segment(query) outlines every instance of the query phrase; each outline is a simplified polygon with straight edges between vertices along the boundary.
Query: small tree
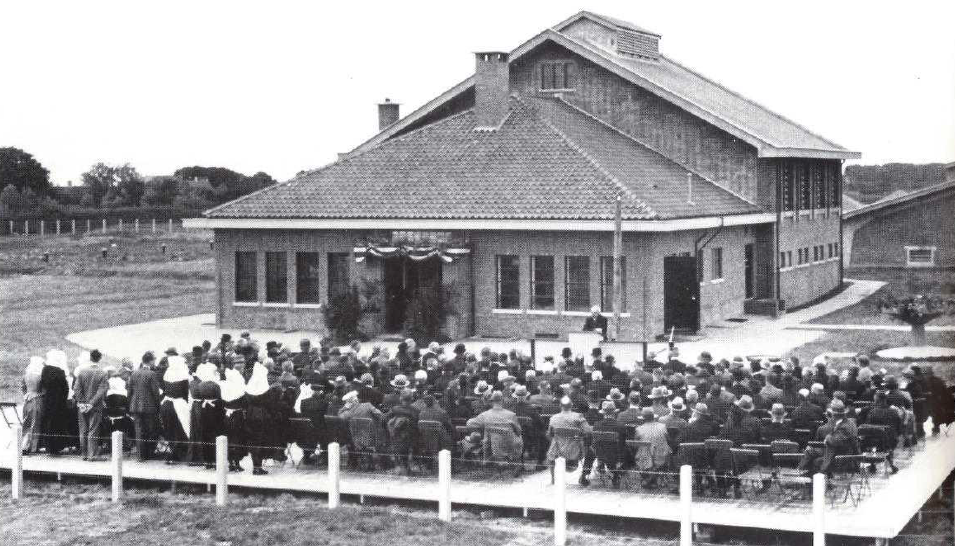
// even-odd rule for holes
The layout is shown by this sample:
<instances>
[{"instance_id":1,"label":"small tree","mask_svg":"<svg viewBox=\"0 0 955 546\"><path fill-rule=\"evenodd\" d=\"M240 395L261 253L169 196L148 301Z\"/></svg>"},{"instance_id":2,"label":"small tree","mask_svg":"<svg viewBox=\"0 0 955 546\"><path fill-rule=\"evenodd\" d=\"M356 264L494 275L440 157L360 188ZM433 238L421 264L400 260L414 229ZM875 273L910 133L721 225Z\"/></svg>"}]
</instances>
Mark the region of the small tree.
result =
<instances>
[{"instance_id":1,"label":"small tree","mask_svg":"<svg viewBox=\"0 0 955 546\"><path fill-rule=\"evenodd\" d=\"M344 344L356 339L364 338L360 328L360 323L364 312L358 288L350 285L346 290L330 298L328 304L322 307L322 311L326 327L331 333L335 343Z\"/></svg>"},{"instance_id":2,"label":"small tree","mask_svg":"<svg viewBox=\"0 0 955 546\"><path fill-rule=\"evenodd\" d=\"M10 213L19 210L21 203L21 194L13 184L10 184L3 187L2 191L0 191L0 211Z\"/></svg>"},{"instance_id":3,"label":"small tree","mask_svg":"<svg viewBox=\"0 0 955 546\"><path fill-rule=\"evenodd\" d=\"M911 329L911 339L910 343L913 347L926 345L925 324L941 316L955 314L955 300L932 296L918 295L897 299L890 295L879 300L879 311L886 314L894 319L909 325Z\"/></svg>"},{"instance_id":4,"label":"small tree","mask_svg":"<svg viewBox=\"0 0 955 546\"><path fill-rule=\"evenodd\" d=\"M417 340L436 340L445 341L449 338L442 331L443 327L451 309L450 303L451 297L450 289L446 287L420 288L416 290L405 312L404 331L407 336Z\"/></svg>"}]
</instances>

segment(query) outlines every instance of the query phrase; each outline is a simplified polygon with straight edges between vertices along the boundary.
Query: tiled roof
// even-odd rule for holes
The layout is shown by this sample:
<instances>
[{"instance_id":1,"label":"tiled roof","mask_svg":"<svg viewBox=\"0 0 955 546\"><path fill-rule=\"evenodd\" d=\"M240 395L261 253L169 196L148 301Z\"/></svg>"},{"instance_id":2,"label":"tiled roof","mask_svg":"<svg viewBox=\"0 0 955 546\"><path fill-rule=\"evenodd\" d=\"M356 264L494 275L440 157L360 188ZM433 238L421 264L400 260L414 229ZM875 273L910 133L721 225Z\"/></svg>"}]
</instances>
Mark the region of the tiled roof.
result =
<instances>
[{"instance_id":1,"label":"tiled roof","mask_svg":"<svg viewBox=\"0 0 955 546\"><path fill-rule=\"evenodd\" d=\"M207 211L209 218L513 219L602 220L614 218L616 194L623 192L622 216L628 220L647 220L760 212L760 209L695 176L696 206L685 203L687 170L640 145L562 102L514 100L509 116L497 131L475 130L475 115L469 110L389 140L372 149Z\"/></svg>"},{"instance_id":2,"label":"tiled roof","mask_svg":"<svg viewBox=\"0 0 955 546\"><path fill-rule=\"evenodd\" d=\"M842 218L846 220L855 217L879 212L899 205L903 205L926 198L931 197L937 194L948 191L955 191L955 181L951 181L932 185L916 190L909 192L895 192L875 202L850 210L843 210Z\"/></svg>"}]
</instances>

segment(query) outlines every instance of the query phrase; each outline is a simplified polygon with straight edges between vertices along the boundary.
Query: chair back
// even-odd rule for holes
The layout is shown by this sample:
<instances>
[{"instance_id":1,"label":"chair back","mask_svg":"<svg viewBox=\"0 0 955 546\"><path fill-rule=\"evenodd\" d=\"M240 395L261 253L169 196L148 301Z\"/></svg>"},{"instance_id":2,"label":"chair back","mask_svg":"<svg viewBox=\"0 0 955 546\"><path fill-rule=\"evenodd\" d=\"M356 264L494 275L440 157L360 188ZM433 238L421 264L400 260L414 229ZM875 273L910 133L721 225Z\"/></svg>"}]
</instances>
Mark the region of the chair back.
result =
<instances>
[{"instance_id":1,"label":"chair back","mask_svg":"<svg viewBox=\"0 0 955 546\"><path fill-rule=\"evenodd\" d=\"M452 424L452 426L456 427L461 426L466 426L467 423L467 419L463 418L451 418L450 420Z\"/></svg>"},{"instance_id":2,"label":"chair back","mask_svg":"<svg viewBox=\"0 0 955 546\"><path fill-rule=\"evenodd\" d=\"M678 445L677 456L681 465L690 465L694 472L702 471L710 467L706 447L703 442L685 442Z\"/></svg>"},{"instance_id":3,"label":"chair back","mask_svg":"<svg viewBox=\"0 0 955 546\"><path fill-rule=\"evenodd\" d=\"M789 440L780 439L773 441L770 445L772 453L800 453L800 445L796 442Z\"/></svg>"},{"instance_id":4,"label":"chair back","mask_svg":"<svg viewBox=\"0 0 955 546\"><path fill-rule=\"evenodd\" d=\"M760 452L756 449L734 448L730 448L731 462L731 467L734 474L738 474L744 472L751 467L759 463L758 462Z\"/></svg>"},{"instance_id":5,"label":"chair back","mask_svg":"<svg viewBox=\"0 0 955 546\"><path fill-rule=\"evenodd\" d=\"M421 439L421 444L422 454L426 456L435 456L442 450L442 438L443 424L437 421L422 420L418 422L418 429Z\"/></svg>"},{"instance_id":6,"label":"chair back","mask_svg":"<svg viewBox=\"0 0 955 546\"><path fill-rule=\"evenodd\" d=\"M842 475L842 477L851 477L859 474L860 466L863 461L863 455L837 455L833 457L830 469L833 473Z\"/></svg>"},{"instance_id":7,"label":"chair back","mask_svg":"<svg viewBox=\"0 0 955 546\"><path fill-rule=\"evenodd\" d=\"M292 441L300 447L304 449L309 447L314 449L318 442L318 433L310 418L294 417L289 419L289 424L291 431L291 435Z\"/></svg>"},{"instance_id":8,"label":"chair back","mask_svg":"<svg viewBox=\"0 0 955 546\"><path fill-rule=\"evenodd\" d=\"M771 460L772 446L769 444L743 444L742 449L756 450L759 455L758 459L760 465L767 466L771 464Z\"/></svg>"},{"instance_id":9,"label":"chair back","mask_svg":"<svg viewBox=\"0 0 955 546\"><path fill-rule=\"evenodd\" d=\"M375 421L370 418L352 418L348 420L348 424L353 446L358 450L377 449L378 445L378 438L377 429Z\"/></svg>"},{"instance_id":10,"label":"chair back","mask_svg":"<svg viewBox=\"0 0 955 546\"><path fill-rule=\"evenodd\" d=\"M514 433L512 429L508 427L498 426L486 426L484 429L485 439L484 437L486 452L486 456L496 459L510 459L512 454L511 448L513 444Z\"/></svg>"},{"instance_id":11,"label":"chair back","mask_svg":"<svg viewBox=\"0 0 955 546\"><path fill-rule=\"evenodd\" d=\"M793 429L793 440L801 446L806 446L813 437L813 431L809 429Z\"/></svg>"},{"instance_id":12,"label":"chair back","mask_svg":"<svg viewBox=\"0 0 955 546\"><path fill-rule=\"evenodd\" d=\"M617 432L609 431L593 431L591 435L591 446L595 452L596 458L608 464L614 465L623 458L620 452L620 438Z\"/></svg>"},{"instance_id":13,"label":"chair back","mask_svg":"<svg viewBox=\"0 0 955 546\"><path fill-rule=\"evenodd\" d=\"M552 415L556 414L560 412L560 408L559 404L555 403L548 404L542 404L540 408L541 415Z\"/></svg>"},{"instance_id":14,"label":"chair back","mask_svg":"<svg viewBox=\"0 0 955 546\"><path fill-rule=\"evenodd\" d=\"M876 450L880 452L891 451L894 446L890 446L889 437L890 428L888 426L867 424L862 424L858 428L860 447L862 451Z\"/></svg>"},{"instance_id":15,"label":"chair back","mask_svg":"<svg viewBox=\"0 0 955 546\"><path fill-rule=\"evenodd\" d=\"M803 455L797 452L790 453L780 452L772 453L773 468L783 468L794 469L798 467L802 459Z\"/></svg>"},{"instance_id":16,"label":"chair back","mask_svg":"<svg viewBox=\"0 0 955 546\"><path fill-rule=\"evenodd\" d=\"M0 402L0 414L3 418L7 428L12 428L13 424L22 425L23 422L22 417L18 410L18 406L16 402L11 402ZM8 411L11 416L12 414L12 420L8 415Z\"/></svg>"},{"instance_id":17,"label":"chair back","mask_svg":"<svg viewBox=\"0 0 955 546\"><path fill-rule=\"evenodd\" d=\"M337 442L342 445L350 443L350 427L342 417L330 415L326 415L324 418L327 434L330 442Z\"/></svg>"}]
</instances>

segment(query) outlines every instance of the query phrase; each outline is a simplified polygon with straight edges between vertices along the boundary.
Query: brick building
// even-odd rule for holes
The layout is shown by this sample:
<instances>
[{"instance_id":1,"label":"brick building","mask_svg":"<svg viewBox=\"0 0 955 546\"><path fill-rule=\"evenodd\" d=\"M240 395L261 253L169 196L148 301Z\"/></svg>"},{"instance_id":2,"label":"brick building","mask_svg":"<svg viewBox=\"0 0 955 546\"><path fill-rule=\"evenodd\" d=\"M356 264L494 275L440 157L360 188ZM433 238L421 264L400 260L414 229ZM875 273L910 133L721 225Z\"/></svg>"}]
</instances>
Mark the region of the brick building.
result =
<instances>
[{"instance_id":1,"label":"brick building","mask_svg":"<svg viewBox=\"0 0 955 546\"><path fill-rule=\"evenodd\" d=\"M843 245L847 265L873 267L955 267L955 163L947 166L947 181L911 192L897 191L878 201L843 213Z\"/></svg>"},{"instance_id":2,"label":"brick building","mask_svg":"<svg viewBox=\"0 0 955 546\"><path fill-rule=\"evenodd\" d=\"M842 160L859 156L660 54L660 36L625 22L582 11L529 39L513 51L477 53L475 74L403 118L391 101L379 105L380 132L334 163L210 210L189 225L214 229L218 276L218 320L221 325L322 329L320 305L348 285L364 285L379 310L365 321L372 334L400 330L404 309L416 290L442 285L450 288L453 313L445 324L448 336L561 336L580 327L592 304L611 310L613 229L619 196L622 221L621 339L642 340L674 327L687 330L746 312L767 313L811 301L841 284L840 211Z\"/></svg>"}]
</instances>

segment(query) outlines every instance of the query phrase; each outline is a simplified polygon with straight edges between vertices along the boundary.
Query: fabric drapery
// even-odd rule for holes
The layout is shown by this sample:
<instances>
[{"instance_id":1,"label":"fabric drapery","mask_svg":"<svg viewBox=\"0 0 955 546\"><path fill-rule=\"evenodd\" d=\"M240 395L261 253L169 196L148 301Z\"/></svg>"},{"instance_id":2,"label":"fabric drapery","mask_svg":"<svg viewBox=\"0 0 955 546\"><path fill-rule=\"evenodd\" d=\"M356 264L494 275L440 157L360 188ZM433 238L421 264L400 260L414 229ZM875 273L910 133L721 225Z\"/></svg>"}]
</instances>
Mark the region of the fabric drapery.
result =
<instances>
[{"instance_id":1,"label":"fabric drapery","mask_svg":"<svg viewBox=\"0 0 955 546\"><path fill-rule=\"evenodd\" d=\"M368 256L383 259L395 257L406 257L414 261L421 261L431 258L437 257L446 263L453 263L456 259L471 254L470 248L456 247L422 246L400 245L369 245L353 248L356 262L363 262Z\"/></svg>"}]
</instances>

